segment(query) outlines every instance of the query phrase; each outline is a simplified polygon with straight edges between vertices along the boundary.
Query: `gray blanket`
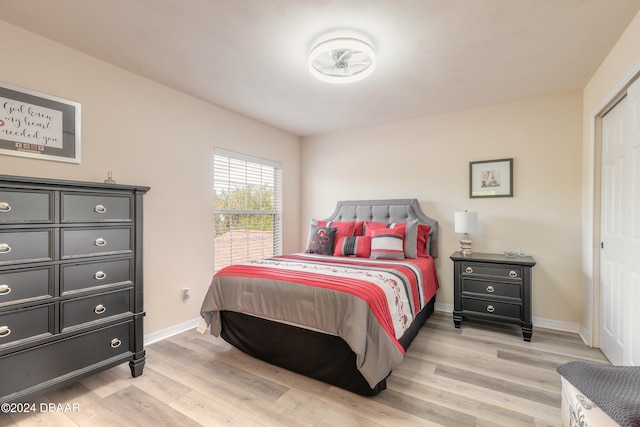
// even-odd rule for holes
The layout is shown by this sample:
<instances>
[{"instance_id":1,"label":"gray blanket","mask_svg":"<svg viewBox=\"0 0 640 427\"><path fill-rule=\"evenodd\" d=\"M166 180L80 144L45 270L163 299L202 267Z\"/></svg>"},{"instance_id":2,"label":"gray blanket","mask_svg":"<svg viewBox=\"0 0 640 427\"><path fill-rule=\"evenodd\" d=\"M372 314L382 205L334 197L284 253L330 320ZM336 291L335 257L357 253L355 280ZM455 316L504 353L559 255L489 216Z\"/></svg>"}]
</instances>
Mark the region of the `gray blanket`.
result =
<instances>
[{"instance_id":1,"label":"gray blanket","mask_svg":"<svg viewBox=\"0 0 640 427\"><path fill-rule=\"evenodd\" d=\"M620 366L607 366L575 361L561 365L556 369L560 374L622 427L640 427L640 367Z\"/></svg>"}]
</instances>

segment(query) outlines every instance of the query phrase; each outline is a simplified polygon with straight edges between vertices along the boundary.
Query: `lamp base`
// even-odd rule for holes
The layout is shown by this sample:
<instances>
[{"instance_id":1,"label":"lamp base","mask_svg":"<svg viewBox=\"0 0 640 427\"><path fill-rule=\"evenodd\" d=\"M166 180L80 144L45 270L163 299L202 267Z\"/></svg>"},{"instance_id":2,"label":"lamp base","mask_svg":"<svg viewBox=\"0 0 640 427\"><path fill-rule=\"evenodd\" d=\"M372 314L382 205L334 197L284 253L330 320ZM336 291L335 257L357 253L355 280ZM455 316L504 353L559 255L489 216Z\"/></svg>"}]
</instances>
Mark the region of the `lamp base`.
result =
<instances>
[{"instance_id":1,"label":"lamp base","mask_svg":"<svg viewBox=\"0 0 640 427\"><path fill-rule=\"evenodd\" d=\"M461 248L460 252L462 256L471 255L471 252L472 254L471 247L472 241L469 236L468 233L464 233L464 234L460 241Z\"/></svg>"}]
</instances>

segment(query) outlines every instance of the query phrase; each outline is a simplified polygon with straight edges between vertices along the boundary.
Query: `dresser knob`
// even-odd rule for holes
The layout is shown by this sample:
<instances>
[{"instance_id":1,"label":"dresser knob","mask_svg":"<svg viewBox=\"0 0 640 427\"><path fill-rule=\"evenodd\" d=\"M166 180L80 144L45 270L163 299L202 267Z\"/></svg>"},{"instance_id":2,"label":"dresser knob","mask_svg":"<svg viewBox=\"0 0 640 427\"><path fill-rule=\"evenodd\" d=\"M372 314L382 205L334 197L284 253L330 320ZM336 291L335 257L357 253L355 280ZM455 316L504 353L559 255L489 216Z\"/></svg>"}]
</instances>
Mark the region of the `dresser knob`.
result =
<instances>
[{"instance_id":1,"label":"dresser knob","mask_svg":"<svg viewBox=\"0 0 640 427\"><path fill-rule=\"evenodd\" d=\"M95 206L94 211L97 213L101 214L106 212L106 207L103 205L99 204Z\"/></svg>"},{"instance_id":2,"label":"dresser knob","mask_svg":"<svg viewBox=\"0 0 640 427\"><path fill-rule=\"evenodd\" d=\"M516 271L512 270L511 270L508 275L510 275L508 276L514 278L518 276L518 273Z\"/></svg>"},{"instance_id":3,"label":"dresser knob","mask_svg":"<svg viewBox=\"0 0 640 427\"><path fill-rule=\"evenodd\" d=\"M11 329L7 326L0 326L0 338L8 337L7 336L11 334Z\"/></svg>"},{"instance_id":4,"label":"dresser knob","mask_svg":"<svg viewBox=\"0 0 640 427\"><path fill-rule=\"evenodd\" d=\"M94 312L97 314L102 314L106 311L106 307L104 305L100 304L95 307Z\"/></svg>"},{"instance_id":5,"label":"dresser knob","mask_svg":"<svg viewBox=\"0 0 640 427\"><path fill-rule=\"evenodd\" d=\"M468 273L473 273L473 271L472 267L466 267L465 272Z\"/></svg>"},{"instance_id":6,"label":"dresser knob","mask_svg":"<svg viewBox=\"0 0 640 427\"><path fill-rule=\"evenodd\" d=\"M117 338L115 338L111 340L110 345L113 348L117 348L123 343Z\"/></svg>"},{"instance_id":7,"label":"dresser knob","mask_svg":"<svg viewBox=\"0 0 640 427\"><path fill-rule=\"evenodd\" d=\"M98 280L102 280L106 278L107 276L107 274L102 271L99 271L94 274L94 278Z\"/></svg>"},{"instance_id":8,"label":"dresser knob","mask_svg":"<svg viewBox=\"0 0 640 427\"><path fill-rule=\"evenodd\" d=\"M487 306L487 310L489 313L493 313L495 310L494 306L490 305Z\"/></svg>"},{"instance_id":9,"label":"dresser knob","mask_svg":"<svg viewBox=\"0 0 640 427\"><path fill-rule=\"evenodd\" d=\"M102 238L97 238L94 243L95 245L100 247L105 246L107 242Z\"/></svg>"},{"instance_id":10,"label":"dresser knob","mask_svg":"<svg viewBox=\"0 0 640 427\"><path fill-rule=\"evenodd\" d=\"M7 295L11 292L11 290L10 286L6 284L2 284L1 286L0 284L0 296Z\"/></svg>"},{"instance_id":11,"label":"dresser knob","mask_svg":"<svg viewBox=\"0 0 640 427\"><path fill-rule=\"evenodd\" d=\"M8 212L12 209L9 203L5 202L0 202L0 212Z\"/></svg>"},{"instance_id":12,"label":"dresser knob","mask_svg":"<svg viewBox=\"0 0 640 427\"><path fill-rule=\"evenodd\" d=\"M8 244L4 243L3 243L1 244L0 245L0 253L9 253L12 249Z\"/></svg>"},{"instance_id":13,"label":"dresser knob","mask_svg":"<svg viewBox=\"0 0 640 427\"><path fill-rule=\"evenodd\" d=\"M488 285L490 286L487 286L486 291L490 293L493 293L494 291L494 287L492 285Z\"/></svg>"}]
</instances>

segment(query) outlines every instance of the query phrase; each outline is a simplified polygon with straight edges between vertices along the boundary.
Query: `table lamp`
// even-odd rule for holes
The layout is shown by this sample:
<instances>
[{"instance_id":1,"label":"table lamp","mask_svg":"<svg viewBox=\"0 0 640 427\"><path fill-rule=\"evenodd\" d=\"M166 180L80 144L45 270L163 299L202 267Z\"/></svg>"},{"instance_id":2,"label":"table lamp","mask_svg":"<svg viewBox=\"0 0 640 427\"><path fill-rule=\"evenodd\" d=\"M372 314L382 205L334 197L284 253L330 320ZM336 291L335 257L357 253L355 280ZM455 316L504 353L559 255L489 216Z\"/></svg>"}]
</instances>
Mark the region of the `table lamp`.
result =
<instances>
[{"instance_id":1,"label":"table lamp","mask_svg":"<svg viewBox=\"0 0 640 427\"><path fill-rule=\"evenodd\" d=\"M477 213L465 211L463 212L455 212L454 222L455 232L464 234L460 241L461 249L460 251L462 255L471 255L471 247L472 241L469 236L469 233L475 232L477 223Z\"/></svg>"}]
</instances>

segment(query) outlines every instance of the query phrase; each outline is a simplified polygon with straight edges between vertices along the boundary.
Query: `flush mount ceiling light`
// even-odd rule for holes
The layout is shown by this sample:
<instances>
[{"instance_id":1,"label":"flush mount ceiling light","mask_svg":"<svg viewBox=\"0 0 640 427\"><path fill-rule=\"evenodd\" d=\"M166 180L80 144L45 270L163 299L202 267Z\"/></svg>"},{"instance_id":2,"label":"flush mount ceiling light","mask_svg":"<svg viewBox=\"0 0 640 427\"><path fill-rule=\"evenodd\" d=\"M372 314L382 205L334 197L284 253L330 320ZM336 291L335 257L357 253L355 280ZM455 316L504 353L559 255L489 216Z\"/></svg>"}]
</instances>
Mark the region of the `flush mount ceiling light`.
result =
<instances>
[{"instance_id":1,"label":"flush mount ceiling light","mask_svg":"<svg viewBox=\"0 0 640 427\"><path fill-rule=\"evenodd\" d=\"M352 38L335 38L320 43L314 47L309 56L309 69L311 74L320 80L331 83L349 83L361 80L371 74L375 67L375 53L372 47L367 43L358 39Z\"/></svg>"}]
</instances>

